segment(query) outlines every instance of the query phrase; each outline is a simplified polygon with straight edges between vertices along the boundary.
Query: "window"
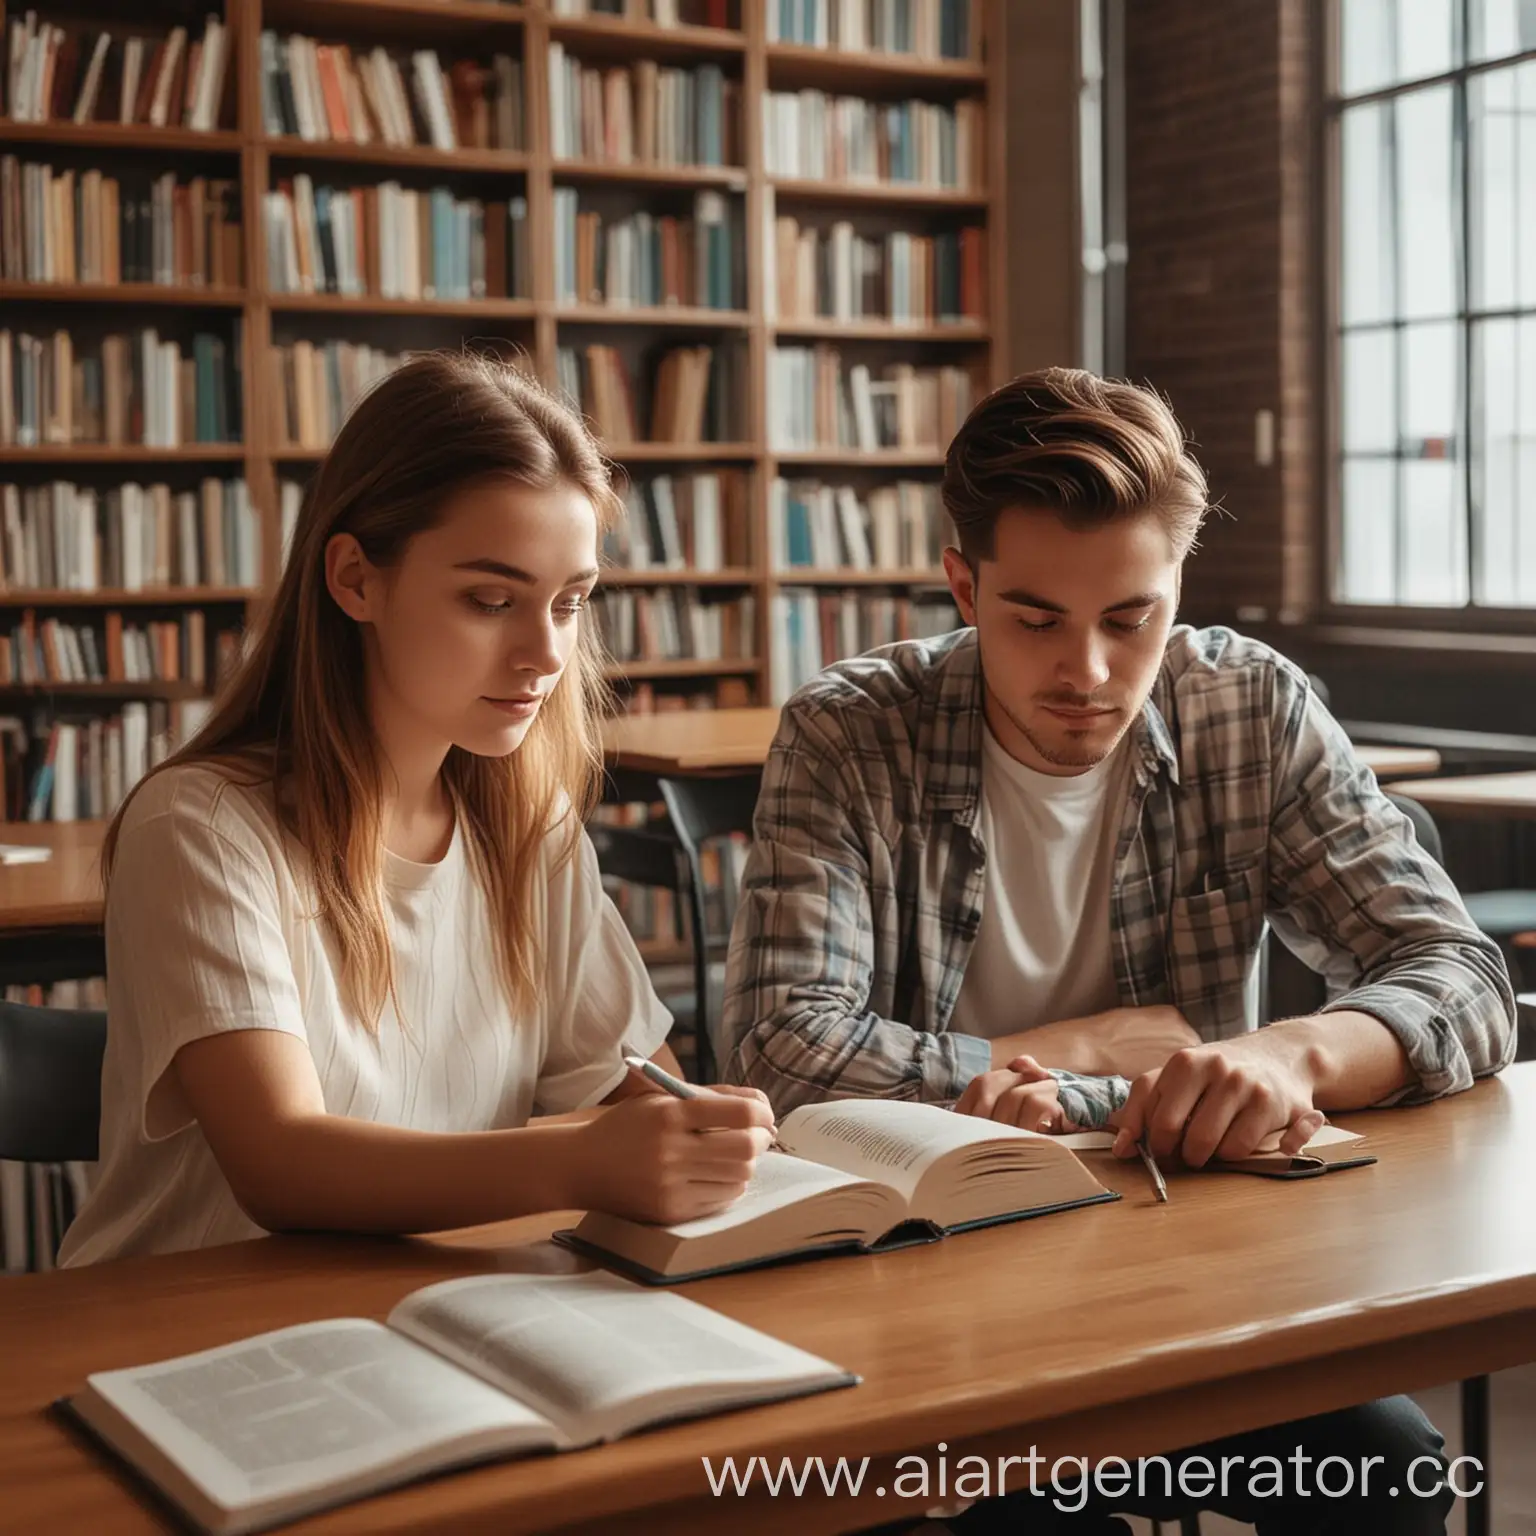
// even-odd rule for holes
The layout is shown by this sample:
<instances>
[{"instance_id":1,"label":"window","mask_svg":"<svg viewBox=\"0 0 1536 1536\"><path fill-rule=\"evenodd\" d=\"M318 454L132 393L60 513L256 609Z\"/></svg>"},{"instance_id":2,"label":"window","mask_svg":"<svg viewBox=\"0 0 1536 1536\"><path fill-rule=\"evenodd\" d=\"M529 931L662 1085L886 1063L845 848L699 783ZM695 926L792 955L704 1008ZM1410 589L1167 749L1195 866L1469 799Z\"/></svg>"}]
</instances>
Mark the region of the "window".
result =
<instances>
[{"instance_id":1,"label":"window","mask_svg":"<svg viewBox=\"0 0 1536 1536\"><path fill-rule=\"evenodd\" d=\"M1328 105L1337 194L1333 241L1338 526L1333 546L1331 594L1339 604L1536 609L1536 0L1334 0L1336 76Z\"/></svg>"}]
</instances>

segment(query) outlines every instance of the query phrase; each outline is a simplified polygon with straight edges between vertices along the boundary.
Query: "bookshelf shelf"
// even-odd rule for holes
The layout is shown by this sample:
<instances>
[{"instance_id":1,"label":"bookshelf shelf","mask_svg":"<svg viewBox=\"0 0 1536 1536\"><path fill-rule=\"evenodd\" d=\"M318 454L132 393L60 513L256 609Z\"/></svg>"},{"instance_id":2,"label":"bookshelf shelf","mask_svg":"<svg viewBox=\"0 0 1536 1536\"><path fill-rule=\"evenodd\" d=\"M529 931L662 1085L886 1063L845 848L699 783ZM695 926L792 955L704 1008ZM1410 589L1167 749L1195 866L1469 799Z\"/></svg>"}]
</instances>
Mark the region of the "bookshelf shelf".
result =
<instances>
[{"instance_id":1,"label":"bookshelf shelf","mask_svg":"<svg viewBox=\"0 0 1536 1536\"><path fill-rule=\"evenodd\" d=\"M256 589L232 587L170 587L153 589L96 589L88 590L0 588L0 610L25 607L52 608L70 606L169 606L187 604L242 603L254 600L261 595Z\"/></svg>"},{"instance_id":2,"label":"bookshelf shelf","mask_svg":"<svg viewBox=\"0 0 1536 1536\"><path fill-rule=\"evenodd\" d=\"M139 681L17 683L0 681L0 696L17 695L29 697L55 695L72 698L141 698L173 701L207 697L208 691L206 685L182 681L147 680Z\"/></svg>"},{"instance_id":3,"label":"bookshelf shelf","mask_svg":"<svg viewBox=\"0 0 1536 1536\"><path fill-rule=\"evenodd\" d=\"M944 466L944 453L937 449L885 449L864 451L839 447L779 451L772 456L781 467L811 466L831 468L882 470L919 469L938 469Z\"/></svg>"},{"instance_id":4,"label":"bookshelf shelf","mask_svg":"<svg viewBox=\"0 0 1536 1536\"><path fill-rule=\"evenodd\" d=\"M754 567L738 567L706 572L701 571L651 568L637 569L610 567L603 570L600 580L602 586L630 586L639 587L689 585L718 587L751 585L758 580L758 573Z\"/></svg>"},{"instance_id":5,"label":"bookshelf shelf","mask_svg":"<svg viewBox=\"0 0 1536 1536\"><path fill-rule=\"evenodd\" d=\"M44 283L11 281L0 283L0 301L51 303L96 303L129 304L149 307L161 306L218 308L240 310L246 303L245 290L147 283L93 284Z\"/></svg>"},{"instance_id":6,"label":"bookshelf shelf","mask_svg":"<svg viewBox=\"0 0 1536 1536\"><path fill-rule=\"evenodd\" d=\"M753 442L713 443L638 442L625 444L609 443L603 445L609 457L619 463L679 463L702 462L717 463L750 462L758 457L758 448Z\"/></svg>"},{"instance_id":7,"label":"bookshelf shelf","mask_svg":"<svg viewBox=\"0 0 1536 1536\"><path fill-rule=\"evenodd\" d=\"M0 465L41 464L98 464L149 465L182 463L207 464L232 464L242 462L248 455L241 444L197 444L174 447L155 447L138 445L86 444L63 444L32 447L0 446Z\"/></svg>"},{"instance_id":8,"label":"bookshelf shelf","mask_svg":"<svg viewBox=\"0 0 1536 1536\"><path fill-rule=\"evenodd\" d=\"M197 131L179 128L93 123L78 125L68 120L53 120L37 123L0 119L0 147L11 145L43 145L124 150L160 150L171 152L239 155L244 141L238 133L227 131Z\"/></svg>"},{"instance_id":9,"label":"bookshelf shelf","mask_svg":"<svg viewBox=\"0 0 1536 1536\"><path fill-rule=\"evenodd\" d=\"M790 43L768 43L765 50L770 88L819 87L854 93L864 89L881 92L896 85L911 86L929 94L948 86L971 90L986 85L987 67L978 61L920 57L916 55L867 51L857 53Z\"/></svg>"},{"instance_id":10,"label":"bookshelf shelf","mask_svg":"<svg viewBox=\"0 0 1536 1536\"><path fill-rule=\"evenodd\" d=\"M884 570L872 569L807 569L785 568L773 571L770 581L776 586L882 587L886 586L947 587L947 578L942 568L933 570L919 569Z\"/></svg>"},{"instance_id":11,"label":"bookshelf shelf","mask_svg":"<svg viewBox=\"0 0 1536 1536\"><path fill-rule=\"evenodd\" d=\"M744 329L752 322L748 311L716 309L696 306L612 306L599 304L557 305L552 312L559 323L665 327L714 328L723 330Z\"/></svg>"},{"instance_id":12,"label":"bookshelf shelf","mask_svg":"<svg viewBox=\"0 0 1536 1536\"><path fill-rule=\"evenodd\" d=\"M745 191L748 184L747 171L742 167L684 166L645 162L599 162L571 159L556 159L551 162L551 173L555 181L579 181L625 183L639 186L712 188Z\"/></svg>"},{"instance_id":13,"label":"bookshelf shelf","mask_svg":"<svg viewBox=\"0 0 1536 1536\"><path fill-rule=\"evenodd\" d=\"M532 319L538 311L534 302L526 299L437 300L393 299L370 296L359 298L327 293L275 293L268 296L267 302L273 313L307 313L420 316L436 316L448 318L509 318Z\"/></svg>"},{"instance_id":14,"label":"bookshelf shelf","mask_svg":"<svg viewBox=\"0 0 1536 1536\"><path fill-rule=\"evenodd\" d=\"M260 142L273 160L299 160L390 168L438 170L454 174L466 173L513 174L525 172L531 163L528 155L521 151L469 148L447 151L428 146L402 146L379 143L361 144L334 140L308 141L292 136L268 136Z\"/></svg>"},{"instance_id":15,"label":"bookshelf shelf","mask_svg":"<svg viewBox=\"0 0 1536 1536\"><path fill-rule=\"evenodd\" d=\"M264 0L260 16L264 25L280 29L289 28L313 34L318 31L353 32L372 37L381 35L435 40L476 40L485 29L521 29L527 17L527 6L499 3L495 0Z\"/></svg>"},{"instance_id":16,"label":"bookshelf shelf","mask_svg":"<svg viewBox=\"0 0 1536 1536\"><path fill-rule=\"evenodd\" d=\"M991 198L985 189L959 189L900 182L841 182L771 177L769 183L780 201L825 202L896 208L911 207L981 211L988 207Z\"/></svg>"},{"instance_id":17,"label":"bookshelf shelf","mask_svg":"<svg viewBox=\"0 0 1536 1536\"><path fill-rule=\"evenodd\" d=\"M680 660L651 660L629 661L609 667L605 673L610 680L645 679L704 678L731 675L745 675L755 673L760 669L760 661L753 659L703 660L684 659Z\"/></svg>"},{"instance_id":18,"label":"bookshelf shelf","mask_svg":"<svg viewBox=\"0 0 1536 1536\"><path fill-rule=\"evenodd\" d=\"M802 320L780 320L772 323L772 330L778 337L844 340L970 344L982 344L991 341L991 329L982 325L964 322L909 325L880 320L843 321L823 318Z\"/></svg>"},{"instance_id":19,"label":"bookshelf shelf","mask_svg":"<svg viewBox=\"0 0 1536 1536\"><path fill-rule=\"evenodd\" d=\"M743 54L748 47L746 35L739 30L696 25L663 26L650 22L603 16L568 17L551 15L547 23L550 36L560 42L587 46L586 51L598 51L605 44L632 56L639 51L655 57L689 54L724 57Z\"/></svg>"}]
</instances>

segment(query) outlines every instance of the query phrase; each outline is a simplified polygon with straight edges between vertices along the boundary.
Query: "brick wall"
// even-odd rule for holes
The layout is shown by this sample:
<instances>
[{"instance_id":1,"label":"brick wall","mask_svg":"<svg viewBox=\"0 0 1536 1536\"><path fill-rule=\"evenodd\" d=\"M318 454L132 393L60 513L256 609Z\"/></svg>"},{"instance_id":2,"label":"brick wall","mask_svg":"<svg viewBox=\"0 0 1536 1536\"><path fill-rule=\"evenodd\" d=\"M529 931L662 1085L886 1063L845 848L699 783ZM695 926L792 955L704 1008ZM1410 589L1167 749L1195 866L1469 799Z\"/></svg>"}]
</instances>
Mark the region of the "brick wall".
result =
<instances>
[{"instance_id":1,"label":"brick wall","mask_svg":"<svg viewBox=\"0 0 1536 1536\"><path fill-rule=\"evenodd\" d=\"M1136 1L1126 6L1127 304L1127 371L1164 391L1192 436L1216 498L1232 516L1212 520L1186 575L1185 613L1196 620L1231 619L1250 609L1272 618L1304 610L1309 603L1318 494L1311 287L1313 148L1311 7L1308 0ZM1256 412L1274 412L1275 450L1270 465L1256 463Z\"/></svg>"}]
</instances>

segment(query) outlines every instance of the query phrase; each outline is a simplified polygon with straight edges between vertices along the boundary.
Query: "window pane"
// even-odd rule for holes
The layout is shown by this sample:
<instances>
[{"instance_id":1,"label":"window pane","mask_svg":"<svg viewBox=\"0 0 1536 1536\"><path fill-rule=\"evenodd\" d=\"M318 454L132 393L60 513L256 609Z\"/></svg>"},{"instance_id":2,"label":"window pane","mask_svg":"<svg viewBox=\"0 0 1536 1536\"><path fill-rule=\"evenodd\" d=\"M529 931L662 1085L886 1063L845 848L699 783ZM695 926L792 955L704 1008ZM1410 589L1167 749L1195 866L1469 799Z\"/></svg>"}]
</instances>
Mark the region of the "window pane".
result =
<instances>
[{"instance_id":1,"label":"window pane","mask_svg":"<svg viewBox=\"0 0 1536 1536\"><path fill-rule=\"evenodd\" d=\"M1468 81L1469 124L1472 172L1473 305L1487 309L1513 306L1517 289L1517 250L1519 223L1519 151L1515 71L1501 69Z\"/></svg>"},{"instance_id":2,"label":"window pane","mask_svg":"<svg viewBox=\"0 0 1536 1536\"><path fill-rule=\"evenodd\" d=\"M1455 67L1455 0L1396 0L1397 66L1396 79L1411 80L1444 73Z\"/></svg>"},{"instance_id":3,"label":"window pane","mask_svg":"<svg viewBox=\"0 0 1536 1536\"><path fill-rule=\"evenodd\" d=\"M1355 94L1402 82L1445 73L1455 66L1455 0L1339 0L1341 15L1339 88L1343 94ZM1491 22L1502 34L1510 29L1509 19L1496 15Z\"/></svg>"},{"instance_id":4,"label":"window pane","mask_svg":"<svg viewBox=\"0 0 1536 1536\"><path fill-rule=\"evenodd\" d=\"M1389 327L1346 334L1341 338L1343 413L1342 446L1346 454L1395 454L1398 446L1398 427L1396 415L1396 380L1397 332Z\"/></svg>"},{"instance_id":5,"label":"window pane","mask_svg":"<svg viewBox=\"0 0 1536 1536\"><path fill-rule=\"evenodd\" d=\"M1461 364L1458 352L1459 327L1453 322L1407 326L1403 333L1404 408L1401 429L1401 452L1408 458L1448 459L1460 457L1458 424L1461 416Z\"/></svg>"},{"instance_id":6,"label":"window pane","mask_svg":"<svg viewBox=\"0 0 1536 1536\"><path fill-rule=\"evenodd\" d=\"M1343 179L1342 200L1342 316L1346 325L1392 318L1395 312L1396 290L1392 253L1395 216L1388 149L1390 141L1391 107L1386 105L1366 105L1345 110L1342 116Z\"/></svg>"},{"instance_id":7,"label":"window pane","mask_svg":"<svg viewBox=\"0 0 1536 1536\"><path fill-rule=\"evenodd\" d=\"M1492 59L1536 47L1536 0L1470 0L1470 57L1475 60Z\"/></svg>"},{"instance_id":8,"label":"window pane","mask_svg":"<svg viewBox=\"0 0 1536 1536\"><path fill-rule=\"evenodd\" d=\"M1343 93L1350 94L1371 90L1390 83L1394 78L1394 31L1392 23L1393 0L1340 0L1341 21L1340 44L1340 88Z\"/></svg>"},{"instance_id":9,"label":"window pane","mask_svg":"<svg viewBox=\"0 0 1536 1536\"><path fill-rule=\"evenodd\" d=\"M1473 329L1474 361L1472 415L1473 493L1480 518L1476 589L1478 601L1499 606L1536 606L1536 513L1523 503L1536 493L1536 318L1479 322Z\"/></svg>"},{"instance_id":10,"label":"window pane","mask_svg":"<svg viewBox=\"0 0 1536 1536\"><path fill-rule=\"evenodd\" d=\"M1397 465L1393 460L1382 458L1345 460L1343 478L1342 533L1337 597L1343 602L1390 604L1396 597L1395 569L1397 560L1395 493Z\"/></svg>"},{"instance_id":11,"label":"window pane","mask_svg":"<svg viewBox=\"0 0 1536 1536\"><path fill-rule=\"evenodd\" d=\"M1399 256L1402 274L1401 313L1404 318L1446 317L1457 312L1457 236L1460 226L1453 173L1452 89L1446 86L1404 95L1395 101L1395 164L1399 206Z\"/></svg>"},{"instance_id":12,"label":"window pane","mask_svg":"<svg viewBox=\"0 0 1536 1536\"><path fill-rule=\"evenodd\" d=\"M1463 480L1459 466L1446 461L1412 460L1402 465L1404 586L1399 599L1404 603L1430 605L1461 605L1467 601L1466 558L1464 541L1465 515L1462 493Z\"/></svg>"},{"instance_id":13,"label":"window pane","mask_svg":"<svg viewBox=\"0 0 1536 1536\"><path fill-rule=\"evenodd\" d=\"M1519 189L1517 244L1518 304L1522 307L1536 306L1536 61L1517 67L1517 177ZM1536 12L1536 0L1527 1Z\"/></svg>"}]
</instances>

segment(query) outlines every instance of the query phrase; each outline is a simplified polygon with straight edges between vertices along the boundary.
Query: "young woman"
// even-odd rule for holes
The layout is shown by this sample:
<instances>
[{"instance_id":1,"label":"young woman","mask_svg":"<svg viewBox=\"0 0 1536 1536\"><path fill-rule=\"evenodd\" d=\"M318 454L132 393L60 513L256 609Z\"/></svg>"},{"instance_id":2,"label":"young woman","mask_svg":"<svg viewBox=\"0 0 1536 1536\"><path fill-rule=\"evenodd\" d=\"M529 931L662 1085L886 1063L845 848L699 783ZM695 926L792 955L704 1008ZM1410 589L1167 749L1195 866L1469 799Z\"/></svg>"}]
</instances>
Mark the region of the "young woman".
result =
<instances>
[{"instance_id":1,"label":"young woman","mask_svg":"<svg viewBox=\"0 0 1536 1536\"><path fill-rule=\"evenodd\" d=\"M581 820L598 783L601 652L584 609L598 575L599 540L617 505L600 452L574 415L512 369L484 359L427 354L390 375L353 412L310 487L272 612L210 721L190 745L140 784L106 839L109 1022L99 1180L64 1241L61 1263L199 1247L281 1229L422 1232L556 1208L599 1208L643 1219L676 1220L716 1210L741 1193L773 1123L762 1096L731 1093L684 1102L647 1091L621 1064L626 1050L667 1062L667 1017L600 878ZM602 1103L615 1106L575 1121L527 1122Z\"/></svg>"}]
</instances>

